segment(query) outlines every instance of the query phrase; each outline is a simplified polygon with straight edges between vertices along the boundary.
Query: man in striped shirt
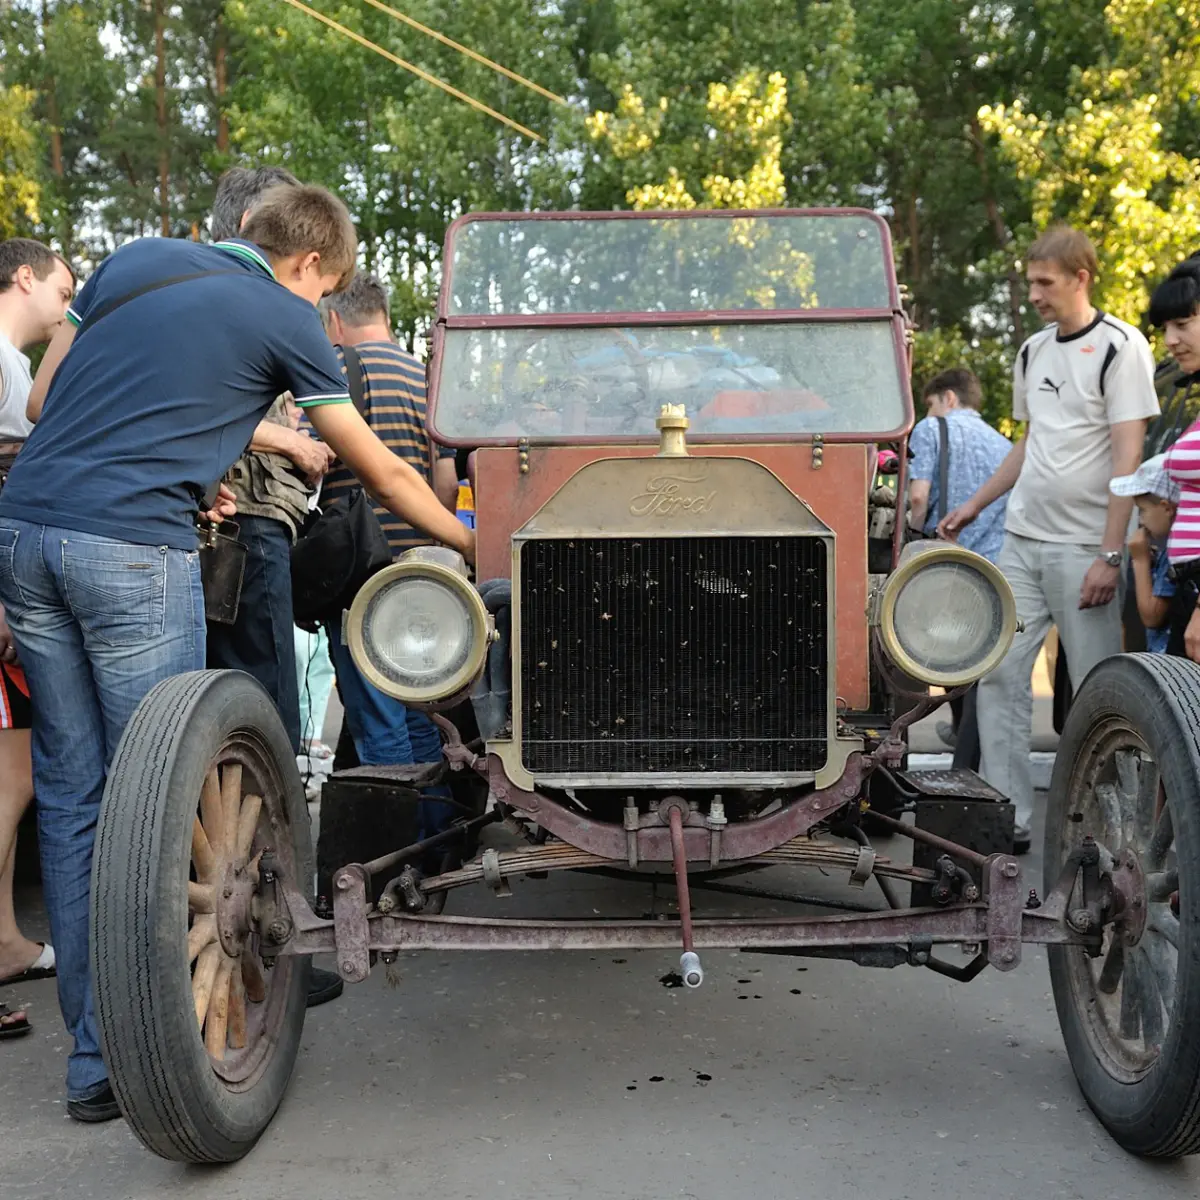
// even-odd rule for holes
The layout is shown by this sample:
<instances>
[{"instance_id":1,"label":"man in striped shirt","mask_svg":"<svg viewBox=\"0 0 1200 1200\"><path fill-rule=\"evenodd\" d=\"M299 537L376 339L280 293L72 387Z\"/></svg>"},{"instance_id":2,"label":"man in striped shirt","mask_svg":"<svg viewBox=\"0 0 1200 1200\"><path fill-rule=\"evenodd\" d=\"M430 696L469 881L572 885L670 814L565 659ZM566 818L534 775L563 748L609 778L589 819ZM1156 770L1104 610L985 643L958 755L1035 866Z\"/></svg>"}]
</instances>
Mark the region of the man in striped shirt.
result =
<instances>
[{"instance_id":1,"label":"man in striped shirt","mask_svg":"<svg viewBox=\"0 0 1200 1200\"><path fill-rule=\"evenodd\" d=\"M389 302L386 290L374 276L359 273L344 291L327 298L320 305L330 339L338 348L344 371L347 365L339 347L352 346L357 351L362 378L365 421L385 445L429 481L446 507L453 513L457 484L453 451L443 449L435 454L426 429L425 371L421 364L395 344L391 331ZM347 724L361 765L396 765L441 761L441 738L429 717L378 691L360 674L341 636L340 621L332 621L326 628ZM386 510L375 508L395 557L430 540ZM322 500L334 500L361 483L341 462L334 463L323 484ZM421 837L437 831L446 815L443 805L423 804Z\"/></svg>"},{"instance_id":2,"label":"man in striped shirt","mask_svg":"<svg viewBox=\"0 0 1200 1200\"><path fill-rule=\"evenodd\" d=\"M1176 515L1168 539L1168 555L1178 582L1177 603L1170 617L1169 650L1200 662L1200 612L1197 608L1197 594L1200 589L1200 419L1181 435L1166 455L1166 470L1171 479L1181 486ZM1163 329L1165 344L1185 375L1200 375L1200 259L1194 256L1179 264L1152 294L1149 315L1151 323Z\"/></svg>"},{"instance_id":3,"label":"man in striped shirt","mask_svg":"<svg viewBox=\"0 0 1200 1200\"><path fill-rule=\"evenodd\" d=\"M426 389L424 365L400 348L392 338L387 290L374 275L359 272L345 291L325 299L320 306L329 337L336 347L351 345L359 352L362 370L367 422L383 443L425 477L449 511L454 511L458 484L453 449L437 448L431 471L431 445L426 426ZM380 506L374 507L395 557L416 546L431 544L430 540ZM333 500L360 484L343 464L335 461L322 486L322 499Z\"/></svg>"}]
</instances>

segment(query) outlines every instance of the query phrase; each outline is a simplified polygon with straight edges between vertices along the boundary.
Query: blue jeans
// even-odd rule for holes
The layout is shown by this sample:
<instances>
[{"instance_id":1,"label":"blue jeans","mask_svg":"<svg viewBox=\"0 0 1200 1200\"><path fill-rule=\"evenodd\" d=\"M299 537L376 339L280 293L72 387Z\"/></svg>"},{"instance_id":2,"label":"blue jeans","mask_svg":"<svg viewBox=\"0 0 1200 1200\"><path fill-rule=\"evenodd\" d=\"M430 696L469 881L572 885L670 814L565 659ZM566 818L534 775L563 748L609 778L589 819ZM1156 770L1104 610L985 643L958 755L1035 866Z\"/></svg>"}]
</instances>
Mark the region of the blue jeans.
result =
<instances>
[{"instance_id":1,"label":"blue jeans","mask_svg":"<svg viewBox=\"0 0 1200 1200\"><path fill-rule=\"evenodd\" d=\"M210 623L207 632L207 665L213 669L232 669L244 671L258 680L273 699L297 754L301 736L299 699L294 643L294 629L290 564L290 537L288 527L278 520L256 516L240 516L239 539L247 548L242 590L235 624Z\"/></svg>"},{"instance_id":2,"label":"blue jeans","mask_svg":"<svg viewBox=\"0 0 1200 1200\"><path fill-rule=\"evenodd\" d=\"M100 1052L89 968L89 896L94 836L108 768L125 726L143 697L159 680L204 666L204 608L197 553L131 543L0 517L0 593L30 687L33 710L32 751L45 901L56 953L58 996L66 1026L74 1041L66 1072L69 1099L88 1099L103 1090L108 1076Z\"/></svg>"},{"instance_id":3,"label":"blue jeans","mask_svg":"<svg viewBox=\"0 0 1200 1200\"><path fill-rule=\"evenodd\" d=\"M342 641L340 623L331 621L327 627L330 654L334 664L346 720L361 765L402 765L442 761L441 735L430 717L382 693L363 677L355 665L348 647ZM450 798L449 787L428 788L418 810L418 839L428 836L447 828L455 811L450 806L436 801Z\"/></svg>"}]
</instances>

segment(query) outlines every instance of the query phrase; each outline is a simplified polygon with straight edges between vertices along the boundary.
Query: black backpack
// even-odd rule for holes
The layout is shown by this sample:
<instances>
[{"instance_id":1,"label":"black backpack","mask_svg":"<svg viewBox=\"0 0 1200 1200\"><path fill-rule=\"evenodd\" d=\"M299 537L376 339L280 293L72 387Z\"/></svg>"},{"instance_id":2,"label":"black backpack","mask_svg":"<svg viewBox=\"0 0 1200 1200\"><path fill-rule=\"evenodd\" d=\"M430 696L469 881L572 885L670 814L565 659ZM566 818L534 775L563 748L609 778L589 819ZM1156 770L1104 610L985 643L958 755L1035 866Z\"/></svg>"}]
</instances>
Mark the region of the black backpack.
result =
<instances>
[{"instance_id":1,"label":"black backpack","mask_svg":"<svg viewBox=\"0 0 1200 1200\"><path fill-rule=\"evenodd\" d=\"M367 579L392 562L392 551L370 501L362 488L357 486L346 495L311 513L291 550L291 572L295 623L310 630L324 621L338 620ZM342 346L350 392L357 411L366 418L366 407L360 359L354 347Z\"/></svg>"}]
</instances>

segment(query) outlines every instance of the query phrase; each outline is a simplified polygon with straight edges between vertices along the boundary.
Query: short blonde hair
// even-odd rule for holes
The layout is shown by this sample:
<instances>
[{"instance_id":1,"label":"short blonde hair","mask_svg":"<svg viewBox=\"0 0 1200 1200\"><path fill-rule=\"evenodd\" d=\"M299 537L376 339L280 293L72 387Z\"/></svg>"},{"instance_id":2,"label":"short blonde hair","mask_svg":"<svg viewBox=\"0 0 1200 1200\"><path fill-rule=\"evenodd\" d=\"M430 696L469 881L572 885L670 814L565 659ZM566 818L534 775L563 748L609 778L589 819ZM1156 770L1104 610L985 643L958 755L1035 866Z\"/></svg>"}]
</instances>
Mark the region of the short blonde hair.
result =
<instances>
[{"instance_id":1,"label":"short blonde hair","mask_svg":"<svg viewBox=\"0 0 1200 1200\"><path fill-rule=\"evenodd\" d=\"M1030 248L1026 256L1026 261L1054 262L1071 276L1082 270L1088 271L1090 282L1095 282L1099 273L1099 265L1097 253L1091 240L1085 233L1061 223L1053 226L1040 235Z\"/></svg>"},{"instance_id":2,"label":"short blonde hair","mask_svg":"<svg viewBox=\"0 0 1200 1200\"><path fill-rule=\"evenodd\" d=\"M322 273L339 275L336 291L346 287L354 275L358 241L355 226L343 202L329 191L318 186L285 184L269 188L249 213L239 236L257 245L269 255L278 258L314 252L320 254Z\"/></svg>"}]
</instances>

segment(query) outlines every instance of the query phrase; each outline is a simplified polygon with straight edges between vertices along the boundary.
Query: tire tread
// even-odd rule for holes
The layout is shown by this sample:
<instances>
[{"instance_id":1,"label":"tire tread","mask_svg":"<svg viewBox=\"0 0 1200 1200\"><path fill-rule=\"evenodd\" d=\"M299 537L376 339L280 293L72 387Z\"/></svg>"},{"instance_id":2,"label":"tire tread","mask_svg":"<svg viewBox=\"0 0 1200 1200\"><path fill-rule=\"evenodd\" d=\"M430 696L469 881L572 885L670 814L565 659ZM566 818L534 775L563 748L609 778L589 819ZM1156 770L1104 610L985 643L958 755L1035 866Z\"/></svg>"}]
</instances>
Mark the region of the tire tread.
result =
<instances>
[{"instance_id":1,"label":"tire tread","mask_svg":"<svg viewBox=\"0 0 1200 1200\"><path fill-rule=\"evenodd\" d=\"M1200 666L1188 660L1159 654L1124 654L1105 660L1092 671L1075 697L1064 728L1052 787L1046 849L1050 849L1050 824L1055 807L1062 802L1073 765L1069 759L1070 748L1086 730L1088 707L1104 688L1129 690L1145 688L1158 703L1148 706L1156 725L1171 730L1171 745L1177 747L1188 765L1192 796L1200 786ZM1072 1009L1071 988L1064 975L1067 947L1051 947L1048 954L1056 999L1068 1051L1089 1105L1114 1136L1129 1150L1147 1157L1180 1157L1200 1152L1200 1051L1193 1052L1191 1064L1175 1070L1165 1082L1164 1130L1145 1128L1136 1139L1128 1138L1123 1128L1115 1128L1110 1114L1105 1114L1089 1091L1076 1063L1073 1042L1087 1040L1078 1027L1073 1035L1067 1024L1079 1022ZM1196 874L1196 887L1200 887L1200 825L1195 825L1191 840L1196 852L1192 867ZM1147 711L1133 712L1131 703L1123 714L1136 727L1146 725ZM1190 989L1200 996L1200 955L1189 965L1196 975ZM1179 817L1181 796L1175 803L1177 837L1186 817ZM1051 886L1050 874L1057 869L1046 853L1047 887ZM1187 967L1181 952L1180 975ZM1177 1010L1174 1021L1183 1019Z\"/></svg>"}]
</instances>

